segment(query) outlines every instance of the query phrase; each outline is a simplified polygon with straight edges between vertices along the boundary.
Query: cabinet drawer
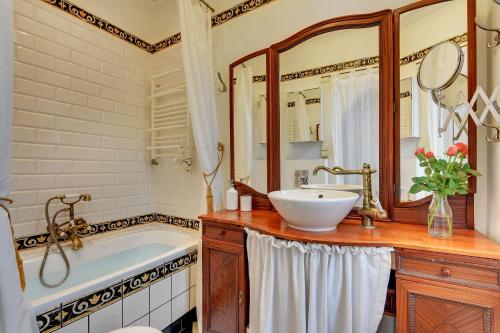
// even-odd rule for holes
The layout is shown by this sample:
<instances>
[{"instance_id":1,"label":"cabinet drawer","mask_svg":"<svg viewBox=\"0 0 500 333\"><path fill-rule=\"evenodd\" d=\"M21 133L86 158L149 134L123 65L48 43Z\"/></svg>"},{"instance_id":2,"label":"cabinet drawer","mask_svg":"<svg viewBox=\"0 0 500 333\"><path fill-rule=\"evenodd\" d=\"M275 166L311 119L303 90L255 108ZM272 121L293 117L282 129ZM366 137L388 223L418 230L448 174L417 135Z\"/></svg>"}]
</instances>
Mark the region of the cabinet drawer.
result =
<instances>
[{"instance_id":1,"label":"cabinet drawer","mask_svg":"<svg viewBox=\"0 0 500 333\"><path fill-rule=\"evenodd\" d=\"M399 274L403 275L429 279L465 286L474 287L499 291L500 289L500 269L497 267L491 267L476 265L469 263L445 259L429 257L418 257L414 256L400 255L398 258L398 265L397 270Z\"/></svg>"},{"instance_id":2,"label":"cabinet drawer","mask_svg":"<svg viewBox=\"0 0 500 333\"><path fill-rule=\"evenodd\" d=\"M239 244L240 245L244 245L244 231L210 225L203 225L203 237L221 241Z\"/></svg>"}]
</instances>

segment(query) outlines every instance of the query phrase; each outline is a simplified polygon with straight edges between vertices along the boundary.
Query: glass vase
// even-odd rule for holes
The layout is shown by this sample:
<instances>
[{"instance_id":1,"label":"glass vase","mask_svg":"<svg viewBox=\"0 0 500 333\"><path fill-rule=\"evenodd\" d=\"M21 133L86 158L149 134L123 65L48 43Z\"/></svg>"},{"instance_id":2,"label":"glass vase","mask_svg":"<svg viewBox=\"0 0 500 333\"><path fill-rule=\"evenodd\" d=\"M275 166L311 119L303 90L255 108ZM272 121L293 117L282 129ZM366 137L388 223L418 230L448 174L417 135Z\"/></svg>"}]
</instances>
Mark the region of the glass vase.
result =
<instances>
[{"instance_id":1,"label":"glass vase","mask_svg":"<svg viewBox=\"0 0 500 333\"><path fill-rule=\"evenodd\" d=\"M453 232L453 224L452 211L450 206L448 202L448 196L443 196L438 193L433 193L432 201L429 207L428 220L428 232L430 236L437 237L451 237Z\"/></svg>"}]
</instances>

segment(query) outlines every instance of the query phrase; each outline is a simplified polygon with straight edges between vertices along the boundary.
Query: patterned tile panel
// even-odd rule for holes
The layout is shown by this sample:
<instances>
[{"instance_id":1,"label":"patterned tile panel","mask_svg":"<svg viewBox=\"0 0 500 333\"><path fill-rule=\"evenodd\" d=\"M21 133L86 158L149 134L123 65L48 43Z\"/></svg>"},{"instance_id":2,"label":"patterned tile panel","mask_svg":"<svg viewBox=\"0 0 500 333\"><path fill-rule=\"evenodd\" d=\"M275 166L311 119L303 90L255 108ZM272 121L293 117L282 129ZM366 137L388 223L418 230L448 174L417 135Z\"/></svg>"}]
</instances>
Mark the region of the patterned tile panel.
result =
<instances>
[{"instance_id":1,"label":"patterned tile panel","mask_svg":"<svg viewBox=\"0 0 500 333\"><path fill-rule=\"evenodd\" d=\"M164 264L153 268L144 272L138 274L134 276L123 281L123 286L122 290L124 296L128 296L143 289L144 288L156 282L164 277L165 268Z\"/></svg>"},{"instance_id":2,"label":"patterned tile panel","mask_svg":"<svg viewBox=\"0 0 500 333\"><path fill-rule=\"evenodd\" d=\"M200 221L178 217L160 214L156 214L156 221L181 227L188 228L196 230L199 230Z\"/></svg>"},{"instance_id":3,"label":"patterned tile panel","mask_svg":"<svg viewBox=\"0 0 500 333\"><path fill-rule=\"evenodd\" d=\"M36 316L36 320L38 325L39 331L45 333L53 332L61 327L61 308L60 306L55 309L43 313Z\"/></svg>"},{"instance_id":4,"label":"patterned tile panel","mask_svg":"<svg viewBox=\"0 0 500 333\"><path fill-rule=\"evenodd\" d=\"M40 332L47 333L54 331L101 309L133 294L157 282L166 277L171 275L196 263L198 253L196 249L194 251L175 259L125 279L108 287L92 292L76 300L61 304L58 308L49 311L36 316Z\"/></svg>"},{"instance_id":5,"label":"patterned tile panel","mask_svg":"<svg viewBox=\"0 0 500 333\"><path fill-rule=\"evenodd\" d=\"M99 234L110 231L118 230L129 227L144 224L150 222L155 222L157 218L156 213L149 214L112 221L95 224L90 225L90 231L86 231L82 233L82 237L87 237L93 235ZM17 247L19 250L23 250L27 249L34 248L41 246L45 246L48 241L49 235L48 233L39 234L30 236L16 238Z\"/></svg>"},{"instance_id":6,"label":"patterned tile panel","mask_svg":"<svg viewBox=\"0 0 500 333\"><path fill-rule=\"evenodd\" d=\"M63 327L71 323L117 301L121 300L122 296L122 283L120 282L87 295L79 299L62 305L62 313Z\"/></svg>"}]
</instances>

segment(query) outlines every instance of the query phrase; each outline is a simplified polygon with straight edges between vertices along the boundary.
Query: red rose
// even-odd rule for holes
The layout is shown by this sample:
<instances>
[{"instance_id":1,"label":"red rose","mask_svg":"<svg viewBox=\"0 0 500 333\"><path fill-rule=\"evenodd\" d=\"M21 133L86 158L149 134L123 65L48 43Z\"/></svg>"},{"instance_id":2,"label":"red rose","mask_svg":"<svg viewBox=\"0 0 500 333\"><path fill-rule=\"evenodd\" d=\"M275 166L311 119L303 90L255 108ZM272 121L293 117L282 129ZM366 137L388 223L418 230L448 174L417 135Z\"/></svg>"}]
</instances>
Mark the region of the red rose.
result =
<instances>
[{"instance_id":1,"label":"red rose","mask_svg":"<svg viewBox=\"0 0 500 333\"><path fill-rule=\"evenodd\" d=\"M449 156L455 156L459 151L459 149L457 145L453 145L449 147L446 153Z\"/></svg>"},{"instance_id":2,"label":"red rose","mask_svg":"<svg viewBox=\"0 0 500 333\"><path fill-rule=\"evenodd\" d=\"M464 143L460 142L459 142L454 145L458 147L458 151L464 155L465 156L467 156L468 152L468 145Z\"/></svg>"},{"instance_id":3,"label":"red rose","mask_svg":"<svg viewBox=\"0 0 500 333\"><path fill-rule=\"evenodd\" d=\"M433 152L430 151L425 153L425 157L428 159L433 158L434 156Z\"/></svg>"},{"instance_id":4,"label":"red rose","mask_svg":"<svg viewBox=\"0 0 500 333\"><path fill-rule=\"evenodd\" d=\"M417 148L415 152L415 155L418 156L420 154L425 154L425 150L424 147L419 147L421 148Z\"/></svg>"}]
</instances>

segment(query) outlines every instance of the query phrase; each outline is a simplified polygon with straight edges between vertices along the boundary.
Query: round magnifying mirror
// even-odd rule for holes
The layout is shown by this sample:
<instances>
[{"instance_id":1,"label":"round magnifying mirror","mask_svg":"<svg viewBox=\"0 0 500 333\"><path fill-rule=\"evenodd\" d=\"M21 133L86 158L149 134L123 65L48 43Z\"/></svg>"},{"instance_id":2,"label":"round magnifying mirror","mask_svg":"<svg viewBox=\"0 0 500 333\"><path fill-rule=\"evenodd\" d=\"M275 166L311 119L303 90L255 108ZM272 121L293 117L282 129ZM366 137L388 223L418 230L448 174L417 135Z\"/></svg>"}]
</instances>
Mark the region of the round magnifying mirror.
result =
<instances>
[{"instance_id":1,"label":"round magnifying mirror","mask_svg":"<svg viewBox=\"0 0 500 333\"><path fill-rule=\"evenodd\" d=\"M467 97L468 87L468 80L467 76L463 74L459 74L450 86L439 91L434 91L431 93L434 102L444 108L448 109L455 108L459 107L463 105L465 101L463 97L461 98L459 95L460 91L464 97Z\"/></svg>"},{"instance_id":2,"label":"round magnifying mirror","mask_svg":"<svg viewBox=\"0 0 500 333\"><path fill-rule=\"evenodd\" d=\"M452 84L459 74L462 68L464 60L464 55L462 50L456 42L448 41L444 41L432 47L424 57L419 67L417 78L419 86L424 90L429 92L443 90Z\"/></svg>"}]
</instances>

